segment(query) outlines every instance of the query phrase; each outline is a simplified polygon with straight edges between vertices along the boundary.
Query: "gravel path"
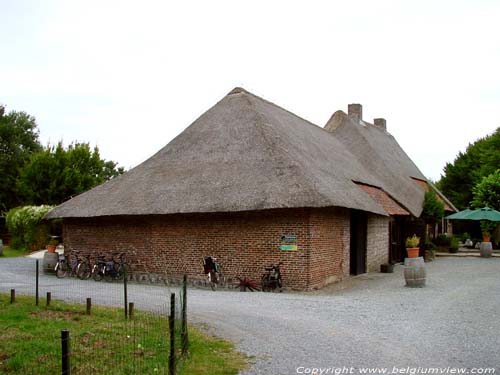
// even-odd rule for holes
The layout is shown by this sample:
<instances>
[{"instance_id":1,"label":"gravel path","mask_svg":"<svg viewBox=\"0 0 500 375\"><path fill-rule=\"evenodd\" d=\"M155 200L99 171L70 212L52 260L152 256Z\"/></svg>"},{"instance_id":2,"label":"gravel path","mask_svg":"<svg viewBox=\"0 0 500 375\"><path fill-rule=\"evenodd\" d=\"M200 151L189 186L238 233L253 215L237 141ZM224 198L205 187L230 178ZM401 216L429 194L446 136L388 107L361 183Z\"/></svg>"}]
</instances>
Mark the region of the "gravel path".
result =
<instances>
[{"instance_id":1,"label":"gravel path","mask_svg":"<svg viewBox=\"0 0 500 375\"><path fill-rule=\"evenodd\" d=\"M245 293L224 291L216 292L194 289L189 290L189 314L192 321L208 324L212 331L235 342L239 350L254 357L252 366L241 374L261 374L284 375L308 372L308 368L332 368L353 367L356 374L360 368L371 367L388 368L390 373L394 367L442 367L493 368L500 371L500 259L468 258L443 258L427 264L428 286L421 289L405 288L401 266L396 267L394 274L366 274L317 292L305 293ZM65 279L59 280L52 276L41 276L41 285L68 298L80 300L91 294L95 302L120 305L121 290L118 285ZM14 287L20 292L33 292L33 259L0 259L0 293ZM164 287L130 285L130 298L140 308L159 309L166 303L168 292Z\"/></svg>"}]
</instances>

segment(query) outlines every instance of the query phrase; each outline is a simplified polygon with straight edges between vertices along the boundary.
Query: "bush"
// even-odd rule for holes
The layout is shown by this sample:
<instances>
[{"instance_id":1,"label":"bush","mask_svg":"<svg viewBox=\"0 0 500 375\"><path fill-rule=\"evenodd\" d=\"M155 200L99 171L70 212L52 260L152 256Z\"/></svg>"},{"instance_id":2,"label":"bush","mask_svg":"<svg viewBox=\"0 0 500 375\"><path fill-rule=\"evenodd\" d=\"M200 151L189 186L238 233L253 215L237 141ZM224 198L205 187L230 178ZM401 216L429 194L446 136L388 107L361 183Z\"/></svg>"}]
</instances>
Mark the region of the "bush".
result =
<instances>
[{"instance_id":1,"label":"bush","mask_svg":"<svg viewBox=\"0 0 500 375\"><path fill-rule=\"evenodd\" d=\"M450 248L454 249L458 249L459 247L459 239L456 237L452 237L450 243Z\"/></svg>"},{"instance_id":2,"label":"bush","mask_svg":"<svg viewBox=\"0 0 500 375\"><path fill-rule=\"evenodd\" d=\"M437 247L433 242L427 239L424 244L423 247L424 251L425 250L437 251L438 248Z\"/></svg>"},{"instance_id":3,"label":"bush","mask_svg":"<svg viewBox=\"0 0 500 375\"><path fill-rule=\"evenodd\" d=\"M436 246L449 247L451 243L451 238L444 234L437 235L433 242Z\"/></svg>"},{"instance_id":4,"label":"bush","mask_svg":"<svg viewBox=\"0 0 500 375\"><path fill-rule=\"evenodd\" d=\"M38 250L46 246L49 239L49 233L50 227L49 223L42 220L44 215L54 207L52 206L43 205L41 206L25 206L12 209L6 214L6 225L11 235L11 247L18 249L23 248L32 251Z\"/></svg>"},{"instance_id":5,"label":"bush","mask_svg":"<svg viewBox=\"0 0 500 375\"><path fill-rule=\"evenodd\" d=\"M468 239L471 239L471 237L469 233L468 232L464 232L461 236L461 241L464 242Z\"/></svg>"}]
</instances>

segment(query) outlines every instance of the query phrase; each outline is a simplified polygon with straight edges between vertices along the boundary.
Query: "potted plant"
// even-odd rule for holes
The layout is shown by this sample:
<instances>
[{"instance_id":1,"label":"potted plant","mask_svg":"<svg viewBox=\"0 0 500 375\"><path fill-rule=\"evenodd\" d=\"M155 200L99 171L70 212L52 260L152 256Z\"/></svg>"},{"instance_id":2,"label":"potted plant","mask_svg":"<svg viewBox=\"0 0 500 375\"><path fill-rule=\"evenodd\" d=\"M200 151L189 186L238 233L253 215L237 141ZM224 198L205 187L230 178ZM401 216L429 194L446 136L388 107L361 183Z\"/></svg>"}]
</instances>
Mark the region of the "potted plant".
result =
<instances>
[{"instance_id":1,"label":"potted plant","mask_svg":"<svg viewBox=\"0 0 500 375\"><path fill-rule=\"evenodd\" d=\"M449 249L449 253L458 253L459 243L458 239L456 237L452 237Z\"/></svg>"},{"instance_id":2,"label":"potted plant","mask_svg":"<svg viewBox=\"0 0 500 375\"><path fill-rule=\"evenodd\" d=\"M483 242L491 242L491 231L496 227L498 223L486 220L481 220L480 225L482 233L483 238Z\"/></svg>"},{"instance_id":3,"label":"potted plant","mask_svg":"<svg viewBox=\"0 0 500 375\"><path fill-rule=\"evenodd\" d=\"M406 247L408 258L417 258L419 255L419 247L418 247L420 240L420 238L416 236L416 234L415 233L412 237L408 237L406 240Z\"/></svg>"},{"instance_id":4,"label":"potted plant","mask_svg":"<svg viewBox=\"0 0 500 375\"><path fill-rule=\"evenodd\" d=\"M57 239L52 238L52 239L48 242L47 249L49 253L55 253L56 248L59 243Z\"/></svg>"}]
</instances>

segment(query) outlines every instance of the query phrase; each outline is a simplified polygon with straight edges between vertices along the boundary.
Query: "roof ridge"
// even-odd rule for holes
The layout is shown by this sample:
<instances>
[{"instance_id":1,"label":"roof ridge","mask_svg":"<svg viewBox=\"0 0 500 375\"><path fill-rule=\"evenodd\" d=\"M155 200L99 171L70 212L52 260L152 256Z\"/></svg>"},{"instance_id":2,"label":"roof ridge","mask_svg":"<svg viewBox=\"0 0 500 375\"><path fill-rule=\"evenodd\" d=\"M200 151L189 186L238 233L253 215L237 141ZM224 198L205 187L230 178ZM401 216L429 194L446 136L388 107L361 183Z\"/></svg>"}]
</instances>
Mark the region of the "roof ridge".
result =
<instances>
[{"instance_id":1,"label":"roof ridge","mask_svg":"<svg viewBox=\"0 0 500 375\"><path fill-rule=\"evenodd\" d=\"M323 129L322 127L314 123L309 120L302 117L279 105L261 97L241 87L236 87L228 93L227 96L237 94L245 94L253 97L261 101L278 108L299 119L309 124L309 125Z\"/></svg>"}]
</instances>

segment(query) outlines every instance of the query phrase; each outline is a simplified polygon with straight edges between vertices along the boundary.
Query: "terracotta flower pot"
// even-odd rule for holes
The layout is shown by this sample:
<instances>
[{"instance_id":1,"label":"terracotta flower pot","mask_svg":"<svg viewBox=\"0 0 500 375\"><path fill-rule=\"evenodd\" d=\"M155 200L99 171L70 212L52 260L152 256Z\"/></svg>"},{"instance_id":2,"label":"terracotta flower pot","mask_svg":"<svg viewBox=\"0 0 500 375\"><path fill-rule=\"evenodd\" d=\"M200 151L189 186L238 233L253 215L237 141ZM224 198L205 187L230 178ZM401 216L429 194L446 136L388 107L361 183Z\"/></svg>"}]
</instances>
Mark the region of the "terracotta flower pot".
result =
<instances>
[{"instance_id":1,"label":"terracotta flower pot","mask_svg":"<svg viewBox=\"0 0 500 375\"><path fill-rule=\"evenodd\" d=\"M483 242L491 242L491 237L489 236L483 236Z\"/></svg>"},{"instance_id":2,"label":"terracotta flower pot","mask_svg":"<svg viewBox=\"0 0 500 375\"><path fill-rule=\"evenodd\" d=\"M408 258L417 258L419 255L419 248L417 247L415 248L406 248L407 252Z\"/></svg>"},{"instance_id":3,"label":"terracotta flower pot","mask_svg":"<svg viewBox=\"0 0 500 375\"><path fill-rule=\"evenodd\" d=\"M56 246L54 245L47 245L47 249L49 253L55 253L56 249Z\"/></svg>"}]
</instances>

